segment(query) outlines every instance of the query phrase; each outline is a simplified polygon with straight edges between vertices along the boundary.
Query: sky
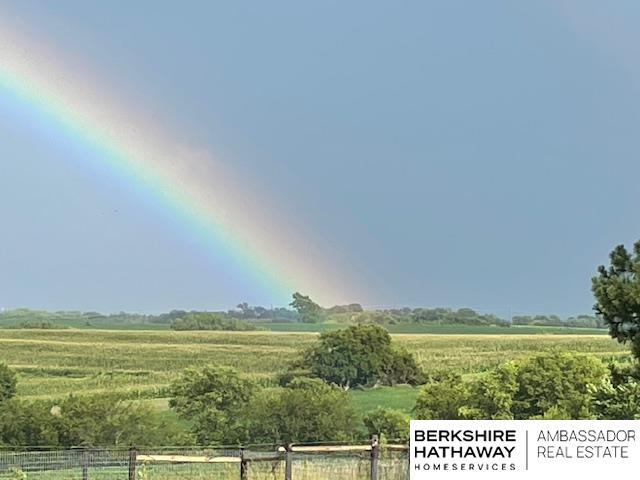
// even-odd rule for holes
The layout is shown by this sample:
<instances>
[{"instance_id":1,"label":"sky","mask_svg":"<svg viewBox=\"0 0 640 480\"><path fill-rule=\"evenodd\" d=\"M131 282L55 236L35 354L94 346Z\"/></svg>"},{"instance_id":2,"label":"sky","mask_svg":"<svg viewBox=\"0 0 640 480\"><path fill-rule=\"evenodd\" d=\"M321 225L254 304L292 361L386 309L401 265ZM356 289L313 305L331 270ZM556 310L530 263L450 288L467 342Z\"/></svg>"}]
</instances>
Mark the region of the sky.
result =
<instances>
[{"instance_id":1,"label":"sky","mask_svg":"<svg viewBox=\"0 0 640 480\"><path fill-rule=\"evenodd\" d=\"M112 2L0 0L0 29L10 29L44 50L101 98L166 132L165 141L215 158L233 177L212 179L211 194L227 189L253 201L229 207L280 232L264 259L276 284L280 259L297 267L289 273L292 287L324 303L359 302L366 306L465 306L502 315L543 313L576 314L591 311L590 279L615 245L638 240L640 75L640 7L637 2L553 1L525 2L493 1L316 2L116 1ZM173 309L226 309L244 301L254 304L285 305L289 299L257 281L247 255L231 255L222 244L203 240L136 182L87 165L101 165L103 151L86 147L41 118L19 98L0 89L0 308L30 307L48 309L155 312ZM233 230L233 214L224 228Z\"/></svg>"}]
</instances>

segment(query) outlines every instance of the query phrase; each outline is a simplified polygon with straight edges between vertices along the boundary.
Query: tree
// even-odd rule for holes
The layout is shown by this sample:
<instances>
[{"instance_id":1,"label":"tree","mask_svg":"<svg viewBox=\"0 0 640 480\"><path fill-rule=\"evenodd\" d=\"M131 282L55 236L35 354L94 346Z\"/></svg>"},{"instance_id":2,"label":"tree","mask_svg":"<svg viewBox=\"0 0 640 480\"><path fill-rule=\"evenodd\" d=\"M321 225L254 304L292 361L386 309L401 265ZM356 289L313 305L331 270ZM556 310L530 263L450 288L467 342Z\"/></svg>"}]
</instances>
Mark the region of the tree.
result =
<instances>
[{"instance_id":1,"label":"tree","mask_svg":"<svg viewBox=\"0 0 640 480\"><path fill-rule=\"evenodd\" d=\"M149 405L128 401L112 396L79 396L71 395L52 408L44 408L53 419L53 425L57 433L60 446L109 446L160 445L169 442L176 445L189 442L189 436L158 416Z\"/></svg>"},{"instance_id":2,"label":"tree","mask_svg":"<svg viewBox=\"0 0 640 480\"><path fill-rule=\"evenodd\" d=\"M590 418L594 415L591 406L595 389L605 381L608 375L605 365L596 357L571 353L554 352L539 354L524 360L519 364L517 378L518 388L514 396L513 409L515 419L523 419L544 416L547 411L553 407L565 411L570 419Z\"/></svg>"},{"instance_id":3,"label":"tree","mask_svg":"<svg viewBox=\"0 0 640 480\"><path fill-rule=\"evenodd\" d=\"M553 352L540 354L518 361L508 362L494 370L470 381L463 381L460 376L449 373L425 386L418 397L414 410L415 417L425 419L521 419L538 418L555 419L560 418L569 419L592 418L599 416L600 412L626 409L631 414L635 414L629 402L622 402L621 391L636 392L635 380L628 381L620 391L604 391L600 396L601 406L595 405L596 392L609 381L610 376L604 364L594 356Z\"/></svg>"},{"instance_id":4,"label":"tree","mask_svg":"<svg viewBox=\"0 0 640 480\"><path fill-rule=\"evenodd\" d=\"M0 404L0 445L17 446L38 445L59 446L58 433L53 424L53 417L41 403L26 402L13 399Z\"/></svg>"},{"instance_id":5,"label":"tree","mask_svg":"<svg viewBox=\"0 0 640 480\"><path fill-rule=\"evenodd\" d=\"M598 267L598 275L592 278L592 291L596 300L594 309L608 327L611 337L622 343L630 343L634 357L640 360L640 240L634 244L632 253L628 252L623 245L618 245L610 254L610 265L608 269L602 265Z\"/></svg>"},{"instance_id":6,"label":"tree","mask_svg":"<svg viewBox=\"0 0 640 480\"><path fill-rule=\"evenodd\" d=\"M135 445L178 445L192 443L187 433L171 422L167 422L147 405L124 400L111 396L84 397L71 395L57 403L46 401L28 402L15 399L0 404L0 445L20 446L31 445L40 445L68 447L79 446L123 446L127 447Z\"/></svg>"},{"instance_id":7,"label":"tree","mask_svg":"<svg viewBox=\"0 0 640 480\"><path fill-rule=\"evenodd\" d=\"M413 410L414 416L416 418L427 420L434 420L438 419L447 420L455 420L469 418L465 413L465 407L470 408L470 394L469 385L463 381L460 375L449 373L444 375L441 379L428 383L422 390L419 395Z\"/></svg>"},{"instance_id":8,"label":"tree","mask_svg":"<svg viewBox=\"0 0 640 480\"><path fill-rule=\"evenodd\" d=\"M298 312L300 320L305 323L319 323L322 319L323 313L323 309L308 297L297 292L293 294L293 300L289 305Z\"/></svg>"},{"instance_id":9,"label":"tree","mask_svg":"<svg viewBox=\"0 0 640 480\"><path fill-rule=\"evenodd\" d=\"M367 386L380 382L390 384L404 382L416 385L424 378L412 355L403 350L395 349L391 343L391 338L387 330L375 325L358 325L337 331L322 333L318 342L303 352L303 365L309 367L311 375L337 385L345 389L357 385Z\"/></svg>"},{"instance_id":10,"label":"tree","mask_svg":"<svg viewBox=\"0 0 640 480\"><path fill-rule=\"evenodd\" d=\"M630 379L625 382L615 385L609 382L605 382L598 389L595 395L594 404L594 409L598 418L603 419L619 420L640 419L640 383L633 379Z\"/></svg>"},{"instance_id":11,"label":"tree","mask_svg":"<svg viewBox=\"0 0 640 480\"><path fill-rule=\"evenodd\" d=\"M239 319L229 318L224 313L208 312L192 312L182 317L175 319L171 322L171 329L179 331L192 330L212 330L235 331L244 331L257 330L256 326L248 322Z\"/></svg>"},{"instance_id":12,"label":"tree","mask_svg":"<svg viewBox=\"0 0 640 480\"><path fill-rule=\"evenodd\" d=\"M295 443L333 441L348 441L352 439L356 428L356 416L347 393L339 388L333 387L318 379L295 379L286 388L266 389L259 393L251 404L248 414L248 420L252 436L250 441L262 443Z\"/></svg>"},{"instance_id":13,"label":"tree","mask_svg":"<svg viewBox=\"0 0 640 480\"><path fill-rule=\"evenodd\" d=\"M0 363L0 403L11 398L15 395L16 391L16 383L17 383L15 374L5 363Z\"/></svg>"},{"instance_id":14,"label":"tree","mask_svg":"<svg viewBox=\"0 0 640 480\"><path fill-rule=\"evenodd\" d=\"M402 412L387 408L379 407L374 410L366 414L363 419L364 424L369 436L377 435L389 442L408 442L409 438L409 417Z\"/></svg>"},{"instance_id":15,"label":"tree","mask_svg":"<svg viewBox=\"0 0 640 480\"><path fill-rule=\"evenodd\" d=\"M519 367L516 362L507 362L490 372L471 382L470 387L470 392L471 407L464 412L465 417L471 419L513 419L513 406L514 398L518 389L518 373Z\"/></svg>"},{"instance_id":16,"label":"tree","mask_svg":"<svg viewBox=\"0 0 640 480\"><path fill-rule=\"evenodd\" d=\"M169 404L182 417L192 422L195 435L199 443L242 443L248 440L248 431L246 425L246 408L256 392L256 385L251 380L241 377L237 371L226 367L208 366L201 369L188 369L183 374L171 387L171 398Z\"/></svg>"}]
</instances>

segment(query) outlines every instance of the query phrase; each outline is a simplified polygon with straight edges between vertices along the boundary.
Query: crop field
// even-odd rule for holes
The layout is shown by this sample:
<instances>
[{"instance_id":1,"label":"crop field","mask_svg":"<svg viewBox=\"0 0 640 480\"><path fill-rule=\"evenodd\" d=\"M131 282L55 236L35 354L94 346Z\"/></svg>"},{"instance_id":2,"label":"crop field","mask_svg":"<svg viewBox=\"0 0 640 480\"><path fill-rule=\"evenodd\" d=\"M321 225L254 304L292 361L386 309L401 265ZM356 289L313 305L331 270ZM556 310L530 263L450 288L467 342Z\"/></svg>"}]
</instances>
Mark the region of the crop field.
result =
<instances>
[{"instance_id":1,"label":"crop field","mask_svg":"<svg viewBox=\"0 0 640 480\"><path fill-rule=\"evenodd\" d=\"M318 336L310 333L128 331L66 329L62 330L0 330L0 362L7 362L19 374L18 397L30 399L46 399L63 397L70 393L84 394L118 393L129 398L159 399L167 396L167 386L186 368L211 364L231 366L267 385L273 385L275 379L296 356L299 349L313 342ZM589 353L605 358L627 356L627 349L604 335L449 335L393 334L394 341L411 351L425 370L431 372L453 369L464 374L476 374L508 360L552 349ZM353 391L354 400L364 411L380 403L403 409L417 393L414 389L388 389Z\"/></svg>"}]
</instances>

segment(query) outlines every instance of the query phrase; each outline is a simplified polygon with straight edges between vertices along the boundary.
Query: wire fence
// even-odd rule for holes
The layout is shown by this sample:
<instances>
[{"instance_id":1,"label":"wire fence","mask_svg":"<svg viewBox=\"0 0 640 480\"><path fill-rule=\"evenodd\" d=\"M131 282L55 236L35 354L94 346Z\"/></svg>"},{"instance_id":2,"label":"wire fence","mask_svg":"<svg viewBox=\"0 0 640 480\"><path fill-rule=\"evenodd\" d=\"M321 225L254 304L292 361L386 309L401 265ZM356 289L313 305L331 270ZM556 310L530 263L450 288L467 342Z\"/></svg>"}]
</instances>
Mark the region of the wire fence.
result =
<instances>
[{"instance_id":1,"label":"wire fence","mask_svg":"<svg viewBox=\"0 0 640 480\"><path fill-rule=\"evenodd\" d=\"M193 448L125 449L95 448L63 450L14 451L0 451L0 479L27 480L212 480L407 480L409 476L408 447L403 445L380 445L375 438L370 445L291 445L268 448L264 447L244 448Z\"/></svg>"}]
</instances>

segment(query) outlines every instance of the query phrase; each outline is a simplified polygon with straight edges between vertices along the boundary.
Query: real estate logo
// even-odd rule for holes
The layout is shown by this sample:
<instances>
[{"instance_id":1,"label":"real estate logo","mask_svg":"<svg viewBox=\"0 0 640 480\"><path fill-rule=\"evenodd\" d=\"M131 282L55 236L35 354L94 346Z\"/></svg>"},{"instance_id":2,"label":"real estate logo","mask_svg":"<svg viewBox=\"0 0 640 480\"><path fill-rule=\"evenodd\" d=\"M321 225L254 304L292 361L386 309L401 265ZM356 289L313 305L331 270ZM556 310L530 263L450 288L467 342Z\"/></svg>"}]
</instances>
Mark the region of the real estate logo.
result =
<instances>
[{"instance_id":1,"label":"real estate logo","mask_svg":"<svg viewBox=\"0 0 640 480\"><path fill-rule=\"evenodd\" d=\"M632 475L640 469L640 421L587 421L583 420L567 421L509 420L429 421L411 420L410 460L411 480L436 479L502 478L517 479L540 478L541 474L555 478L563 474L586 474L590 476L600 473L609 475L626 474Z\"/></svg>"}]
</instances>

